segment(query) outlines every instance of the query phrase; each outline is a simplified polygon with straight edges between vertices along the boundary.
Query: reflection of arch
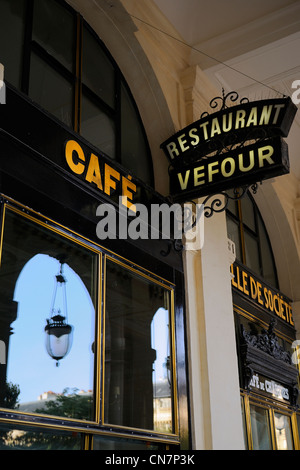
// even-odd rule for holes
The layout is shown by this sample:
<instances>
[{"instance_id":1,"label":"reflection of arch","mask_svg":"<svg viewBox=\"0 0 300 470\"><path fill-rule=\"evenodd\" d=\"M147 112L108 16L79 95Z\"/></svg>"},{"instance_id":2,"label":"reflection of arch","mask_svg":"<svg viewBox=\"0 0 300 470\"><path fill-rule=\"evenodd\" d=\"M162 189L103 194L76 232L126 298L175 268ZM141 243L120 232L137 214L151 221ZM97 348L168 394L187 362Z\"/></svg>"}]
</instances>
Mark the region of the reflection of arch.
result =
<instances>
[{"instance_id":1,"label":"reflection of arch","mask_svg":"<svg viewBox=\"0 0 300 470\"><path fill-rule=\"evenodd\" d=\"M65 263L63 273L66 281L65 285L67 298L65 300L63 291L56 281L56 277L60 270L60 265L55 258L40 253L29 260L21 272L17 282L15 293L15 299L19 302L18 317L13 325L14 333L10 341L13 348L9 357L7 375L10 381L14 374L16 359L20 350L20 343L24 344L24 351L23 358L29 360L32 365L36 364L35 359L28 354L25 344L31 349L35 347L40 357L44 356L45 367L49 367L51 360L46 354L45 341L45 330L46 322L54 315L60 314L71 324L73 332L70 338L74 337L74 342L71 349L72 358L68 361L68 369L71 370L81 348L88 346L90 351L94 337L90 335L95 321L92 302L89 294L80 277ZM51 311L54 306L56 311ZM56 294L54 303L54 291Z\"/></svg>"},{"instance_id":2,"label":"reflection of arch","mask_svg":"<svg viewBox=\"0 0 300 470\"><path fill-rule=\"evenodd\" d=\"M152 349L156 351L156 359L154 365L153 373L155 374L154 380L157 381L164 379L168 379L168 361L170 354L170 345L168 341L166 344L166 339L168 338L169 330L169 321L166 322L165 320L168 315L168 311L164 308L160 307L155 313L152 320L151 325L151 333ZM162 349L165 346L167 346L167 350Z\"/></svg>"},{"instance_id":3,"label":"reflection of arch","mask_svg":"<svg viewBox=\"0 0 300 470\"><path fill-rule=\"evenodd\" d=\"M94 298L93 285L93 271L91 268L92 261L91 254L85 249L73 242L25 218L7 210L4 225L3 245L2 247L0 277L0 341L5 342L7 358L9 358L9 337L13 333L11 325L17 318L17 302L14 301L14 293L16 284L20 274L28 262L38 254L42 254L47 255L58 260L64 253L66 262L82 281L92 300ZM4 397L4 387L6 380L6 375L7 365L0 365L0 407Z\"/></svg>"},{"instance_id":4,"label":"reflection of arch","mask_svg":"<svg viewBox=\"0 0 300 470\"><path fill-rule=\"evenodd\" d=\"M104 396L105 416L105 423L122 425L147 429L153 429L154 424L153 419L153 364L156 358L156 351L152 348L151 335L152 331L151 327L154 315L161 308L165 307L165 294L166 290L162 287L137 275L129 270L109 261L106 267L106 294L105 303L106 307L105 330L105 392Z\"/></svg>"}]
</instances>

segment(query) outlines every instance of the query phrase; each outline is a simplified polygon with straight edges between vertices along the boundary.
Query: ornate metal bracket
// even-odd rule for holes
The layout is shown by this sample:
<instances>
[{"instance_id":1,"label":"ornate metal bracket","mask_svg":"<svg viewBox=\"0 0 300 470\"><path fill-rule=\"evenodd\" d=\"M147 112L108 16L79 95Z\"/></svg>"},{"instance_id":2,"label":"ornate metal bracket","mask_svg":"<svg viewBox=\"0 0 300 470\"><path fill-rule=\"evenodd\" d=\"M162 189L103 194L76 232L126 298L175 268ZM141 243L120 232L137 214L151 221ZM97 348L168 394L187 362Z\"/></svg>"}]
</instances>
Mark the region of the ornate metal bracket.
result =
<instances>
[{"instance_id":1,"label":"ornate metal bracket","mask_svg":"<svg viewBox=\"0 0 300 470\"><path fill-rule=\"evenodd\" d=\"M256 194L258 189L258 183L253 184L244 186L240 188L235 188L232 190L232 194L230 194L225 191L215 194L207 196L203 202L204 210L204 217L210 218L214 213L218 213L222 212L228 208L229 201L237 201L243 198L251 188L253 194Z\"/></svg>"},{"instance_id":2,"label":"ornate metal bracket","mask_svg":"<svg viewBox=\"0 0 300 470\"><path fill-rule=\"evenodd\" d=\"M203 213L203 207L199 210L195 202L193 201L189 201L190 205L196 205L196 213L194 216L193 210L186 204L183 205L183 209L180 213L181 220L178 219L178 221L184 229L185 234L189 230L193 229L195 227ZM167 241L167 250L161 250L161 255L165 257L170 254L172 247L175 252L182 252L184 248L183 244L182 239L176 239Z\"/></svg>"},{"instance_id":3,"label":"ornate metal bracket","mask_svg":"<svg viewBox=\"0 0 300 470\"><path fill-rule=\"evenodd\" d=\"M202 203L200 211L196 211L196 215L194 217L191 210L189 207L185 207L185 211L191 211L184 214L182 223L185 224L185 230L194 229L199 220L203 215L207 218L211 218L214 213L220 213L226 210L229 203L229 201L237 201L243 198L251 188L252 193L256 194L258 187L258 182L253 184L244 186L239 188L234 188L231 195L225 191L215 194L207 196ZM175 252L181 252L184 248L184 246L181 239L176 239L167 241L167 249L161 251L161 255L165 257L168 256L173 248ZM187 201L191 204L196 205L196 201Z\"/></svg>"},{"instance_id":4,"label":"ornate metal bracket","mask_svg":"<svg viewBox=\"0 0 300 470\"><path fill-rule=\"evenodd\" d=\"M222 90L222 96L214 97L210 102L210 108L215 110L219 105L220 107L219 111L223 111L229 107L227 103L229 100L232 104L233 103L237 101L239 97L238 93L234 91L228 92L225 96L225 91L223 87ZM240 99L240 104L249 102L248 98L245 97ZM201 114L200 119L201 119L209 115L210 114L206 111Z\"/></svg>"},{"instance_id":5,"label":"ornate metal bracket","mask_svg":"<svg viewBox=\"0 0 300 470\"><path fill-rule=\"evenodd\" d=\"M165 250L161 250L160 253L163 257L167 257L170 253L172 249L173 248L175 252L177 252L179 253L183 251L184 246L181 239L176 239L174 240L170 240L166 241L167 245L167 249Z\"/></svg>"}]
</instances>

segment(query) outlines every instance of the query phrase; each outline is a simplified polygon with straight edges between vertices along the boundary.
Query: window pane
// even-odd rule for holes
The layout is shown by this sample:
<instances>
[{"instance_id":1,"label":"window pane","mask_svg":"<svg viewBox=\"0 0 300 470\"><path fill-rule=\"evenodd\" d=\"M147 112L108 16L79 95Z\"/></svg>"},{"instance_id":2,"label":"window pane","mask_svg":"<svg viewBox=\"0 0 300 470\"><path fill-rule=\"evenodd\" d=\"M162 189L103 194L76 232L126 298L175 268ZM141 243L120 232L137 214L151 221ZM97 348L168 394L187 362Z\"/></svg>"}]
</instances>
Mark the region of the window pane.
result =
<instances>
[{"instance_id":1,"label":"window pane","mask_svg":"<svg viewBox=\"0 0 300 470\"><path fill-rule=\"evenodd\" d=\"M170 347L170 322L169 291L133 273L119 265L109 261L106 270L106 309L105 332L105 374L104 419L106 423L151 430L167 433L174 432L172 393L172 355Z\"/></svg>"},{"instance_id":2,"label":"window pane","mask_svg":"<svg viewBox=\"0 0 300 470\"><path fill-rule=\"evenodd\" d=\"M5 69L4 78L18 89L21 85L21 73L22 67L23 47L24 25L24 19L26 2L23 0L1 0L0 5L0 62L4 65Z\"/></svg>"},{"instance_id":3,"label":"window pane","mask_svg":"<svg viewBox=\"0 0 300 470\"><path fill-rule=\"evenodd\" d=\"M293 443L291 427L291 422L290 417L276 412L274 413L275 423L275 429L277 448L279 450L293 450Z\"/></svg>"},{"instance_id":4,"label":"window pane","mask_svg":"<svg viewBox=\"0 0 300 470\"><path fill-rule=\"evenodd\" d=\"M48 414L70 418L93 420L94 396L93 384L94 376L95 320L96 292L94 288L97 277L97 259L94 253L25 218L7 210L4 225L4 232L0 274L0 339L5 343L7 354L6 366L0 366L0 407L17 409L24 412ZM51 318L55 319L60 314L73 328L72 335L60 335L61 328L51 330L54 334L46 335L45 328ZM69 354L59 359L55 350L71 337ZM67 283L58 282L56 277L60 272L60 259L64 259L63 274ZM47 337L51 335L52 356L47 352L45 343ZM63 297L66 293L66 305Z\"/></svg>"},{"instance_id":5,"label":"window pane","mask_svg":"<svg viewBox=\"0 0 300 470\"><path fill-rule=\"evenodd\" d=\"M251 200L247 194L241 199L242 215L243 223L247 225L250 229L256 232L255 220L253 204Z\"/></svg>"},{"instance_id":6,"label":"window pane","mask_svg":"<svg viewBox=\"0 0 300 470\"><path fill-rule=\"evenodd\" d=\"M161 444L154 443L145 441L140 441L132 439L116 438L110 438L97 435L93 435L93 450L119 451L138 450L161 450L161 451L165 450L165 446Z\"/></svg>"},{"instance_id":7,"label":"window pane","mask_svg":"<svg viewBox=\"0 0 300 470\"><path fill-rule=\"evenodd\" d=\"M235 200L231 199L232 198L236 199L235 198L234 191L230 189L230 190L227 191L227 193L231 198L228 198L227 209L233 214L237 217L238 217L238 204Z\"/></svg>"},{"instance_id":8,"label":"window pane","mask_svg":"<svg viewBox=\"0 0 300 470\"><path fill-rule=\"evenodd\" d=\"M81 135L103 152L111 158L115 158L115 127L114 122L91 101L83 95L82 98L81 127Z\"/></svg>"},{"instance_id":9,"label":"window pane","mask_svg":"<svg viewBox=\"0 0 300 470\"><path fill-rule=\"evenodd\" d=\"M258 219L259 235L261 250L262 261L263 275L265 280L269 283L275 287L277 287L277 280L274 263L272 254L269 242L264 225L259 217Z\"/></svg>"},{"instance_id":10,"label":"window pane","mask_svg":"<svg viewBox=\"0 0 300 470\"><path fill-rule=\"evenodd\" d=\"M62 431L54 430L56 431L45 430L39 431L36 427L16 426L12 427L12 425L2 423L0 427L0 450L79 450L83 448L83 435L80 433Z\"/></svg>"},{"instance_id":11,"label":"window pane","mask_svg":"<svg viewBox=\"0 0 300 470\"><path fill-rule=\"evenodd\" d=\"M151 185L151 177L152 173L150 161L147 150L145 138L136 110L123 84L122 86L121 101L121 156L122 164L145 182Z\"/></svg>"},{"instance_id":12,"label":"window pane","mask_svg":"<svg viewBox=\"0 0 300 470\"><path fill-rule=\"evenodd\" d=\"M53 69L37 56L33 53L31 57L30 79L29 94L30 98L70 127L72 127L73 119L73 86Z\"/></svg>"},{"instance_id":13,"label":"window pane","mask_svg":"<svg viewBox=\"0 0 300 470\"><path fill-rule=\"evenodd\" d=\"M32 34L33 40L37 41L43 48L53 56L70 71L73 71L74 63L74 53L75 49L74 45L75 29L74 16L65 8L60 5L57 1L51 0L39 0L34 2L33 35Z\"/></svg>"},{"instance_id":14,"label":"window pane","mask_svg":"<svg viewBox=\"0 0 300 470\"><path fill-rule=\"evenodd\" d=\"M227 228L228 238L235 243L236 254L236 258L237 260L242 262L242 255L240 239L239 226L230 216L227 216Z\"/></svg>"},{"instance_id":15,"label":"window pane","mask_svg":"<svg viewBox=\"0 0 300 470\"><path fill-rule=\"evenodd\" d=\"M85 26L83 29L83 36L82 69L82 82L101 98L104 102L113 108L115 107L115 91L114 68L107 56L101 48L99 43Z\"/></svg>"},{"instance_id":16,"label":"window pane","mask_svg":"<svg viewBox=\"0 0 300 470\"><path fill-rule=\"evenodd\" d=\"M256 274L261 275L260 263L259 256L259 249L257 241L252 235L245 230L244 233L245 245L246 263L249 268L253 270Z\"/></svg>"},{"instance_id":17,"label":"window pane","mask_svg":"<svg viewBox=\"0 0 300 470\"><path fill-rule=\"evenodd\" d=\"M270 427L268 415L268 410L262 408L251 404L250 409L251 424L252 432L253 450L271 450L272 448L271 440Z\"/></svg>"}]
</instances>

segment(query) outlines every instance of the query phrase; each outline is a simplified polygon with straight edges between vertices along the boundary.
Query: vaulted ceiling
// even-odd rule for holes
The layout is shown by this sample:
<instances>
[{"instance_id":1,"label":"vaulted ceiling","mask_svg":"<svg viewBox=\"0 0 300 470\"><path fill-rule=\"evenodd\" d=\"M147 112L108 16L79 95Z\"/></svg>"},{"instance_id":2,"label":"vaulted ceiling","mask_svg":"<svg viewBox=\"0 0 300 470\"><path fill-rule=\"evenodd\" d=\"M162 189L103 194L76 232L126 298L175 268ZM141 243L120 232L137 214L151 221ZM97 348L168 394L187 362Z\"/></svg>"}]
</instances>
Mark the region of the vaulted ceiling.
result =
<instances>
[{"instance_id":1,"label":"vaulted ceiling","mask_svg":"<svg viewBox=\"0 0 300 470\"><path fill-rule=\"evenodd\" d=\"M191 46L190 64L198 64L220 91L223 87L226 91L237 91L241 97L247 97L251 99L260 99L282 96L276 92L291 96L297 90L291 87L295 81L300 79L300 0L153 0L162 12L174 26L184 41ZM292 172L300 181L300 115L298 111L288 139L291 167Z\"/></svg>"}]
</instances>

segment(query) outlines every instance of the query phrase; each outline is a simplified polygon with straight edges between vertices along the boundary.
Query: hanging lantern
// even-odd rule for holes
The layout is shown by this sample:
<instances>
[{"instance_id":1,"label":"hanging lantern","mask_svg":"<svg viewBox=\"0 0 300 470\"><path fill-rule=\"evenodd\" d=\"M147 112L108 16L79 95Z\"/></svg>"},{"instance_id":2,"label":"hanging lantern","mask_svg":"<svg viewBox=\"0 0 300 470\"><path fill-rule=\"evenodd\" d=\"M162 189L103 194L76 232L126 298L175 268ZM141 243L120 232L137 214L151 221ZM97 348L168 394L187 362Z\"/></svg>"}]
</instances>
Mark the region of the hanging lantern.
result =
<instances>
[{"instance_id":1,"label":"hanging lantern","mask_svg":"<svg viewBox=\"0 0 300 470\"><path fill-rule=\"evenodd\" d=\"M59 361L65 357L70 350L72 343L72 326L67 323L67 308L66 285L66 279L63 275L63 265L61 262L60 273L56 275L56 279L51 310L51 318L47 320L47 324L45 328L46 338L46 348L49 355L56 361L56 365L59 366Z\"/></svg>"}]
</instances>

